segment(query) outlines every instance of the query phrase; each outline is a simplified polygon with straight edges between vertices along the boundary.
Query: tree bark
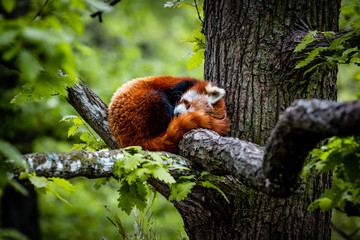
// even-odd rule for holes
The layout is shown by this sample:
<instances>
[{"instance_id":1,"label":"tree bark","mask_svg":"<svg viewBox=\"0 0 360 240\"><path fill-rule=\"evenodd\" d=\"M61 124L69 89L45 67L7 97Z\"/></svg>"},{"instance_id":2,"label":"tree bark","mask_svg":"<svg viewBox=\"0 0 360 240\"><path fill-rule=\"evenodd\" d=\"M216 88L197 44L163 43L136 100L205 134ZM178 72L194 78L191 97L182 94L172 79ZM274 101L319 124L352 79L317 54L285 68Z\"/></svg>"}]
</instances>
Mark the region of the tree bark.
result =
<instances>
[{"instance_id":1,"label":"tree bark","mask_svg":"<svg viewBox=\"0 0 360 240\"><path fill-rule=\"evenodd\" d=\"M302 56L292 53L291 42L295 33L307 26L311 29L317 29L321 31L337 31L340 0L304 1L261 1L216 0L204 2L204 30L206 38L205 65L205 78L227 89L226 101L232 124L231 135L261 145L265 144L280 115L296 98L308 98L336 99L336 69L323 69L305 80L302 73L303 69L295 70L296 63ZM245 189L235 181L229 180L233 185L231 204L224 206L220 199L210 195L202 205L211 206L201 215L217 216L215 225L208 224L206 218L195 223L184 216L185 225L192 228L189 235L195 239L330 239L330 212L307 212L307 205L317 198L331 183L331 175L317 175L304 180L299 189L289 198L274 198L252 189ZM305 138L299 143L306 143ZM202 227L195 228L192 224Z\"/></svg>"}]
</instances>

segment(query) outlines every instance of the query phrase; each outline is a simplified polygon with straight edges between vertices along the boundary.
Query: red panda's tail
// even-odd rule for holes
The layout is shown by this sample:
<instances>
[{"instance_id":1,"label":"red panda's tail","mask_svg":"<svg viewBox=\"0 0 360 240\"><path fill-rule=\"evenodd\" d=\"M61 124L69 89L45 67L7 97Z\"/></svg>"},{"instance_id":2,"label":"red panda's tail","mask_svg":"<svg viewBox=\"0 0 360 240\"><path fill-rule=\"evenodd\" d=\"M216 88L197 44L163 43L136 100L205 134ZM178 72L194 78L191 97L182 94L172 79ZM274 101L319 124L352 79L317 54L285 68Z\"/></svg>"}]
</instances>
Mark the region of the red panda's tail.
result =
<instances>
[{"instance_id":1,"label":"red panda's tail","mask_svg":"<svg viewBox=\"0 0 360 240\"><path fill-rule=\"evenodd\" d=\"M183 135L188 131L193 129L200 128L204 128L212 130L216 132L221 135L226 135L228 132L230 127L230 123L228 118L222 119L217 119L210 116L205 113L201 112L188 112L173 118L169 124L167 129L165 133L158 136L154 138L148 140L144 145L145 148L150 150L165 151L176 153L178 149L178 144Z\"/></svg>"}]
</instances>

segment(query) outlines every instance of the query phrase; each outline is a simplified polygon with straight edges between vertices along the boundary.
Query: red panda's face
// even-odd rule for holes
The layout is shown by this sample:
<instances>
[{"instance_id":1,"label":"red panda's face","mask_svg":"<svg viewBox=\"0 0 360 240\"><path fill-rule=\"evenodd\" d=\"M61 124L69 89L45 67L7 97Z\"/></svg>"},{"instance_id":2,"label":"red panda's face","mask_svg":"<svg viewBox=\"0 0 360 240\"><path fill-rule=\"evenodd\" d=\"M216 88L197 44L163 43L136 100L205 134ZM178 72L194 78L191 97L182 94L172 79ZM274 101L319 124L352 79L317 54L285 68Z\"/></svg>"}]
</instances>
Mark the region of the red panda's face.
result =
<instances>
[{"instance_id":1,"label":"red panda's face","mask_svg":"<svg viewBox=\"0 0 360 240\"><path fill-rule=\"evenodd\" d=\"M174 115L178 115L183 113L190 112L199 111L204 112L215 118L222 119L226 117L225 103L223 98L225 94L225 90L221 88L217 87L210 83L204 81L203 83L196 84L184 93L178 103L175 107L174 111Z\"/></svg>"}]
</instances>

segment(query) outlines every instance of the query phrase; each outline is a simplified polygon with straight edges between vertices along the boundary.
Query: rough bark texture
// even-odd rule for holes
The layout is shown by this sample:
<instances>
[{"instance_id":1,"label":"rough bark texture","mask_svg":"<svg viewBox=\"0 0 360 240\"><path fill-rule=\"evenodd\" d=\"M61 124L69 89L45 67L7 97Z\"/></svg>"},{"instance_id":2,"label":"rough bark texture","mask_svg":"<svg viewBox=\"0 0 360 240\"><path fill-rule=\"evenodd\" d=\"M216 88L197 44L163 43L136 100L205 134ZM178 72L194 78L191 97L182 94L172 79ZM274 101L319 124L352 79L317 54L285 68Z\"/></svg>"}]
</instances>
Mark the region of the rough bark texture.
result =
<instances>
[{"instance_id":1,"label":"rough bark texture","mask_svg":"<svg viewBox=\"0 0 360 240\"><path fill-rule=\"evenodd\" d=\"M298 100L286 110L274 129L265 147L235 138L227 137L221 137L213 132L202 129L185 134L179 145L181 150L180 154L213 174L222 175L230 175L236 178L246 185L272 195L285 197L293 193L301 170L307 155L323 138L334 136L347 136L360 133L360 102L338 103L338 102L313 99L314 100Z\"/></svg>"},{"instance_id":2,"label":"rough bark texture","mask_svg":"<svg viewBox=\"0 0 360 240\"><path fill-rule=\"evenodd\" d=\"M210 80L227 89L227 99L229 114L232 118L231 136L238 137L260 144L264 145L278 119L279 114L297 98L307 98L314 97L326 99L336 99L336 86L334 76L337 70L325 71L318 76L313 76L313 81L301 81L303 69L293 70L300 56L292 54L294 47L302 39L297 33L307 27L311 30L316 29L322 31L337 30L340 1L336 0L306 1L253 1L218 0L218 1L205 1L205 24L204 28L206 37L205 68L205 78Z\"/></svg>"},{"instance_id":3,"label":"rough bark texture","mask_svg":"<svg viewBox=\"0 0 360 240\"><path fill-rule=\"evenodd\" d=\"M34 153L23 155L29 173L35 172L38 176L53 177L59 177L67 179L81 176L89 178L96 178L109 177L113 176L112 172L114 167L114 163L118 160L124 158L123 150L98 151L98 152L79 150L75 151L62 153ZM173 162L180 166L190 167L187 161L181 156L165 152L161 155L166 158L171 158ZM178 169L174 168L170 168L170 171L173 176L181 176L186 175L188 171ZM16 169L13 173L17 175L21 173L22 169ZM139 153L133 150L127 152L131 155Z\"/></svg>"},{"instance_id":4,"label":"rough bark texture","mask_svg":"<svg viewBox=\"0 0 360 240\"><path fill-rule=\"evenodd\" d=\"M102 110L107 109L107 105L85 84L81 80L72 87L68 89L68 101L75 109L80 115L97 133L105 142L111 149L116 149L118 147L112 135L109 127L108 118L108 112Z\"/></svg>"},{"instance_id":5,"label":"rough bark texture","mask_svg":"<svg viewBox=\"0 0 360 240\"><path fill-rule=\"evenodd\" d=\"M261 145L265 144L280 115L290 103L299 98L309 98L336 99L336 69L322 69L319 74L313 74L307 81L303 81L303 69L293 70L296 63L302 56L292 53L291 43L294 33L306 27L323 31L337 31L340 0L304 1L282 1L278 0L268 1L215 0L205 2L204 6L205 20L204 30L206 37L205 68L205 78L227 89L228 93L226 98L232 122L231 136L250 141ZM249 189L245 197L242 190L236 193L234 188L234 201L225 209L212 210L211 214L220 214L219 221L214 228L204 226L199 232L221 239L330 239L330 231L329 224L331 216L329 212L324 213L317 211L311 213L306 210L309 203L318 197L325 188L330 186L331 177L327 175L318 175L305 180L291 197L284 199L274 198L254 190ZM207 239L199 233L191 236L200 239ZM220 205L213 198L207 205ZM197 224L202 224L200 217Z\"/></svg>"}]
</instances>

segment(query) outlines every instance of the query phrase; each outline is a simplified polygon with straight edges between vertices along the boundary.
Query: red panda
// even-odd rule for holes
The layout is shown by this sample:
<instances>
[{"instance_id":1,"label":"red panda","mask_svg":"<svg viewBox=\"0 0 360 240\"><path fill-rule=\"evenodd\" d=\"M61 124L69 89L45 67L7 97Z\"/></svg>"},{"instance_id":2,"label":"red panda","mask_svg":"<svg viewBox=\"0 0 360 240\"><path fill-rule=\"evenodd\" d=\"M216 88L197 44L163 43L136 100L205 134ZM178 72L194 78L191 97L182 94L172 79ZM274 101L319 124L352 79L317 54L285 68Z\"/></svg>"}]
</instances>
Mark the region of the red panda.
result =
<instances>
[{"instance_id":1,"label":"red panda","mask_svg":"<svg viewBox=\"0 0 360 240\"><path fill-rule=\"evenodd\" d=\"M129 146L141 146L143 149L153 151L165 151L173 153L177 152L178 144L182 136L188 131L197 128L204 128L212 130L221 135L226 135L230 127L230 122L227 116L224 98L225 91L209 82L187 77L158 76L135 79L125 84L114 93L109 108L108 118L111 131L119 147L122 148Z\"/></svg>"}]
</instances>

